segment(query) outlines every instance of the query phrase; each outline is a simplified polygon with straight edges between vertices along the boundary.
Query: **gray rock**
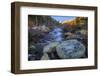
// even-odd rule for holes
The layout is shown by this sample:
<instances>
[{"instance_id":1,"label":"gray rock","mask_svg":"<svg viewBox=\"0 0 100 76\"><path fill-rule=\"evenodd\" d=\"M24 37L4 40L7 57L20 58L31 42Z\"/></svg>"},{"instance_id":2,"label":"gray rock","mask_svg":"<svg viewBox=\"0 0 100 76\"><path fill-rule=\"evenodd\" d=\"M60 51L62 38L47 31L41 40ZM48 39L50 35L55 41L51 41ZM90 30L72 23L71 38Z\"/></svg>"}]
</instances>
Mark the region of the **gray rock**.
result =
<instances>
[{"instance_id":1,"label":"gray rock","mask_svg":"<svg viewBox=\"0 0 100 76\"><path fill-rule=\"evenodd\" d=\"M85 52L85 46L80 42L74 39L70 39L72 40L68 40L64 41L56 47L56 49L57 53L60 58L68 59L75 58L79 58L83 56L84 56Z\"/></svg>"}]
</instances>

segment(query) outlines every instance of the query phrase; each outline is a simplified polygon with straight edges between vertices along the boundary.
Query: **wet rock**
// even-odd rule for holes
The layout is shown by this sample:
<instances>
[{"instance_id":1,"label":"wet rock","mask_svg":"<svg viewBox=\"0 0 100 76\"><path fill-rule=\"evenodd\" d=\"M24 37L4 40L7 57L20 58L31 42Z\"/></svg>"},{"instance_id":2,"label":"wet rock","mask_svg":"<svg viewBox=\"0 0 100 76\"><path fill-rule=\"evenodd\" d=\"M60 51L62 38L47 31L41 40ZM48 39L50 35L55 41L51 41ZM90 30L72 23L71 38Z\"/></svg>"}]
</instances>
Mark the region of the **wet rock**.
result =
<instances>
[{"instance_id":1,"label":"wet rock","mask_svg":"<svg viewBox=\"0 0 100 76\"><path fill-rule=\"evenodd\" d=\"M57 56L56 49L57 45L59 45L59 42L51 42L51 43L45 46L43 50L44 55L47 54L50 60L51 59L59 59L58 54ZM43 55L43 57L44 57L44 56ZM43 58L42 57L42 59L43 59Z\"/></svg>"},{"instance_id":2,"label":"wet rock","mask_svg":"<svg viewBox=\"0 0 100 76\"><path fill-rule=\"evenodd\" d=\"M60 42L51 42L51 43L44 47L43 52L44 53L49 53L54 51L52 50L55 46L56 48L59 43Z\"/></svg>"}]
</instances>

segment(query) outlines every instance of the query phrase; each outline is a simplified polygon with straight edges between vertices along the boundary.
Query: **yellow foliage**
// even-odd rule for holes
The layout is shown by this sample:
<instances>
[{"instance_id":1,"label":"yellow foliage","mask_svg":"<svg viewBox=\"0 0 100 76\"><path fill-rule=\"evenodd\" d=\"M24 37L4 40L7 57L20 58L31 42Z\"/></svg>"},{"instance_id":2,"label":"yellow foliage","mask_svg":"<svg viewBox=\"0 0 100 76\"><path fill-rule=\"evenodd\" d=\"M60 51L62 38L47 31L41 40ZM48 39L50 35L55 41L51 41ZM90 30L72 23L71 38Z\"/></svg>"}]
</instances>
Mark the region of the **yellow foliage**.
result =
<instances>
[{"instance_id":1,"label":"yellow foliage","mask_svg":"<svg viewBox=\"0 0 100 76\"><path fill-rule=\"evenodd\" d=\"M83 22L81 21L85 18L83 17L76 17L75 19L71 20L67 20L61 23L64 24L71 26L75 26L81 22Z\"/></svg>"}]
</instances>

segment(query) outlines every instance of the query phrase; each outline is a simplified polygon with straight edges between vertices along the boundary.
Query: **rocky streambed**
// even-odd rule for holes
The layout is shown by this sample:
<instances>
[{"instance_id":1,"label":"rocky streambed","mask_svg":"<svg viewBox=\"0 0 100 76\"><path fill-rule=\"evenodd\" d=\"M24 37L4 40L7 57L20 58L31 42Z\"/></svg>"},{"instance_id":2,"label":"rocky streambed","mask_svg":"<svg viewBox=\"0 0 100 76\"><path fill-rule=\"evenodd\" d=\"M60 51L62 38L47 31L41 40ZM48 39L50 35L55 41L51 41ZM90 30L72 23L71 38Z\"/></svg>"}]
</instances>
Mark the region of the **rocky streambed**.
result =
<instances>
[{"instance_id":1,"label":"rocky streambed","mask_svg":"<svg viewBox=\"0 0 100 76\"><path fill-rule=\"evenodd\" d=\"M87 57L86 53L87 51L85 43L84 45L84 40L82 36L77 34L68 34L67 36L63 35L66 33L61 29L63 28L55 27L55 28L48 32L49 33L43 34L42 35L39 39L37 38L36 38L37 37L33 34L37 32L30 32L35 36L33 37L34 36L30 37L34 39L35 37L37 40L35 40L36 42L35 44L34 41L30 43L28 53L28 60L46 60L61 59L68 59L81 58L85 58ZM69 33L71 32L66 32Z\"/></svg>"}]
</instances>

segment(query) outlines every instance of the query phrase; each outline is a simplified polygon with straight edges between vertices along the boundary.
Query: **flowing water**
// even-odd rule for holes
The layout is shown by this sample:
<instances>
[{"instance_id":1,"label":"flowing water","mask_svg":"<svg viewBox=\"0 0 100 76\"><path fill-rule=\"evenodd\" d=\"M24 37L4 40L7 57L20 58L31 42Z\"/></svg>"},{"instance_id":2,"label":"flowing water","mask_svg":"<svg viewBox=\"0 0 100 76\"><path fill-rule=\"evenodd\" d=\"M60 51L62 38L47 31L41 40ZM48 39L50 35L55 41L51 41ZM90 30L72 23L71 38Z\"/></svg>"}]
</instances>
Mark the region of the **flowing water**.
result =
<instances>
[{"instance_id":1,"label":"flowing water","mask_svg":"<svg viewBox=\"0 0 100 76\"><path fill-rule=\"evenodd\" d=\"M63 30L60 28L56 27L53 29L46 35L41 39L40 38L39 43L48 43L55 42L59 42L63 40Z\"/></svg>"}]
</instances>

